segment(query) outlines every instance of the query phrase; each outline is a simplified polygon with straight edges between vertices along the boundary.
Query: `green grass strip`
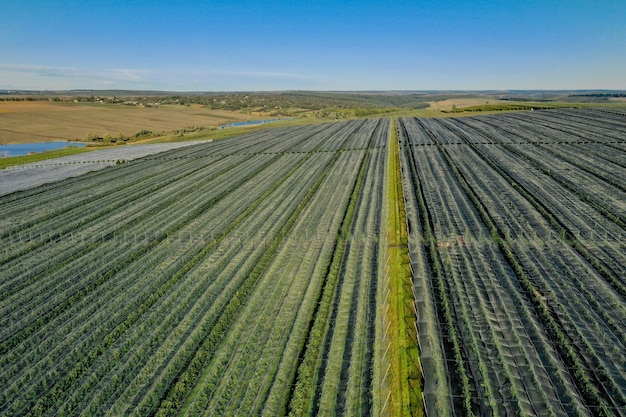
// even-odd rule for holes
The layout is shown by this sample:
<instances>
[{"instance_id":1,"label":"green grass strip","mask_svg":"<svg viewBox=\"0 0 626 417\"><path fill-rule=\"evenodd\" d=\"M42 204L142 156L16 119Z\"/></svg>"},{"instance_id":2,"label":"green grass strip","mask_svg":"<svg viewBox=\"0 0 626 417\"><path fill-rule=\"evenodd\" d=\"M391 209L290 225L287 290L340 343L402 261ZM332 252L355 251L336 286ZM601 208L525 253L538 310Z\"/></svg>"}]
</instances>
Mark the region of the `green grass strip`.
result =
<instances>
[{"instance_id":1,"label":"green grass strip","mask_svg":"<svg viewBox=\"0 0 626 417\"><path fill-rule=\"evenodd\" d=\"M412 287L413 284L408 249L408 236L400 167L399 150L395 118L391 123L388 171L387 249L386 256L389 261L387 279L389 292L384 301L388 328L389 346L387 358L390 365L390 370L388 388L390 393L388 407L389 416L423 416L422 385L422 376L417 339L416 320Z\"/></svg>"},{"instance_id":2,"label":"green grass strip","mask_svg":"<svg viewBox=\"0 0 626 417\"><path fill-rule=\"evenodd\" d=\"M60 149L29 155L0 158L0 169L4 169L8 167L51 159L87 152L98 149L97 147L80 147L71 146Z\"/></svg>"}]
</instances>

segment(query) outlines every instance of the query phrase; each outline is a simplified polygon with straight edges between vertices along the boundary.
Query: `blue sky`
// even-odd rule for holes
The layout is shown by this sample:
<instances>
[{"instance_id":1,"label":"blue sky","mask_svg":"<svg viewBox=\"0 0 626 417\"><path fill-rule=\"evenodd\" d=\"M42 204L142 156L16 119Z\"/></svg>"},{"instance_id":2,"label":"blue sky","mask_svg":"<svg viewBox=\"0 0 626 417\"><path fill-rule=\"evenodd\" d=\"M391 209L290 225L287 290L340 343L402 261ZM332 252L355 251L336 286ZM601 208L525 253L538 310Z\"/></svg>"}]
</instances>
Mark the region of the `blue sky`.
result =
<instances>
[{"instance_id":1,"label":"blue sky","mask_svg":"<svg viewBox=\"0 0 626 417\"><path fill-rule=\"evenodd\" d=\"M63 0L4 0L0 6L0 89L144 89L180 91L341 90L626 89L626 0L426 1L329 1L325 0L261 2L257 1Z\"/></svg>"}]
</instances>

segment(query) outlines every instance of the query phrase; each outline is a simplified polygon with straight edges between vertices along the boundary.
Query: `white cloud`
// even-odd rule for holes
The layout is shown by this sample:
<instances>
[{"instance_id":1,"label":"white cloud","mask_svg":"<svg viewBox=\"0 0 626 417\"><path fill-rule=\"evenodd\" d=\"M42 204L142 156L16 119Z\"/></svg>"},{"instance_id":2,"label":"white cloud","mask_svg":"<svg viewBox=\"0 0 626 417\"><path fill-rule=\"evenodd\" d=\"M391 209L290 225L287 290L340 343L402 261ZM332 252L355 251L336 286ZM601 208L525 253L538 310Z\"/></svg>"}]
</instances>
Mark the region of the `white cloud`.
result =
<instances>
[{"instance_id":1,"label":"white cloud","mask_svg":"<svg viewBox=\"0 0 626 417\"><path fill-rule=\"evenodd\" d=\"M70 89L96 89L100 88L123 89L185 90L189 91L208 90L267 89L296 88L303 84L312 84L312 79L298 74L278 72L246 71L133 69L86 69L82 68L5 64L0 64L0 88L11 89L61 90Z\"/></svg>"}]
</instances>

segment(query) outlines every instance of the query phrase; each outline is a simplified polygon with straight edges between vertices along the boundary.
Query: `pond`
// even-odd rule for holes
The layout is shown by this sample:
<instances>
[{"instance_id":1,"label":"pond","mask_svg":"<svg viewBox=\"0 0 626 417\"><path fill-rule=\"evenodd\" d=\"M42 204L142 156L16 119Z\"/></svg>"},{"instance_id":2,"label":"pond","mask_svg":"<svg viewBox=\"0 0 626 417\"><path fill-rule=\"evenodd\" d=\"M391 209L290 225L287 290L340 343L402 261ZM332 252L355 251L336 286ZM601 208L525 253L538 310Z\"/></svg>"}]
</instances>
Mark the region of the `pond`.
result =
<instances>
[{"instance_id":1,"label":"pond","mask_svg":"<svg viewBox=\"0 0 626 417\"><path fill-rule=\"evenodd\" d=\"M59 149L69 146L73 146L82 147L86 145L86 143L61 141L56 141L54 142L41 142L35 143L13 144L0 144L0 157L8 157L28 155L30 152L37 153Z\"/></svg>"}]
</instances>

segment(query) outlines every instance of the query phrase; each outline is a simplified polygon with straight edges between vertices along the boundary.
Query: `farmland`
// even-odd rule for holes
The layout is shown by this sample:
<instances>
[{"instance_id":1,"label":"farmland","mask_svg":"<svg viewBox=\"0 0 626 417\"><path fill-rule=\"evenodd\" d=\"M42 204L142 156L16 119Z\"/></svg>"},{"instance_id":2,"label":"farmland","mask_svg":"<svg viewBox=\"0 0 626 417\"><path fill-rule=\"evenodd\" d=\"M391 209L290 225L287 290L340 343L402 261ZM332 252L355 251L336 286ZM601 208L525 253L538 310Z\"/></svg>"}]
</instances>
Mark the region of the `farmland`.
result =
<instances>
[{"instance_id":1,"label":"farmland","mask_svg":"<svg viewBox=\"0 0 626 417\"><path fill-rule=\"evenodd\" d=\"M214 140L219 138L217 128L230 123L249 120L287 118L292 123L313 123L360 117L416 116L423 117L446 117L465 112L496 112L536 108L603 106L625 110L624 92L613 93L574 91L535 91L453 92L447 91L329 92L295 91L273 92L185 93L138 91L79 90L65 91L0 91L0 144L37 142L61 140L68 141L79 140L94 144L121 144L129 142L161 140L173 141L180 136L210 135Z\"/></svg>"},{"instance_id":2,"label":"farmland","mask_svg":"<svg viewBox=\"0 0 626 417\"><path fill-rule=\"evenodd\" d=\"M431 416L468 415L626 415L626 114L622 111L560 109L451 119L405 118L394 120L375 118L269 129L126 159L121 146L102 170L65 175L6 189L0 199L0 416L103 415L207 416L238 415L402 415L403 411ZM412 279L412 300L396 299L392 276L404 268ZM393 403L400 375L410 380L404 406ZM401 347L417 337L419 360L414 346ZM98 151L86 154L99 164ZM404 317L416 322L397 324Z\"/></svg>"},{"instance_id":3,"label":"farmland","mask_svg":"<svg viewBox=\"0 0 626 417\"><path fill-rule=\"evenodd\" d=\"M216 128L225 123L253 119L254 117L238 112L208 109L198 105L191 106L171 105L155 107L86 102L60 102L39 100L41 101L0 101L0 143L25 143L41 141L66 140L85 140L90 134L104 137L108 135L114 138L121 134L132 137L143 130L147 129L154 132L169 131L183 127L189 128L194 127Z\"/></svg>"},{"instance_id":4,"label":"farmland","mask_svg":"<svg viewBox=\"0 0 626 417\"><path fill-rule=\"evenodd\" d=\"M462 415L623 415L626 411L626 302L626 291L625 164L626 121L623 116L585 111L557 111L514 114L461 119L405 119L400 121L401 156L404 168L411 257L416 285L417 309L426 385L425 396L430 409L455 410ZM447 365L441 368L441 350Z\"/></svg>"},{"instance_id":5,"label":"farmland","mask_svg":"<svg viewBox=\"0 0 626 417\"><path fill-rule=\"evenodd\" d=\"M378 262L389 121L381 119L285 129L169 151L2 198L2 358L2 393L0 412L4 415L62 415L86 413L90 415L185 415L246 413L272 415L318 408L320 413L369 410L379 406L372 403Z\"/></svg>"}]
</instances>

